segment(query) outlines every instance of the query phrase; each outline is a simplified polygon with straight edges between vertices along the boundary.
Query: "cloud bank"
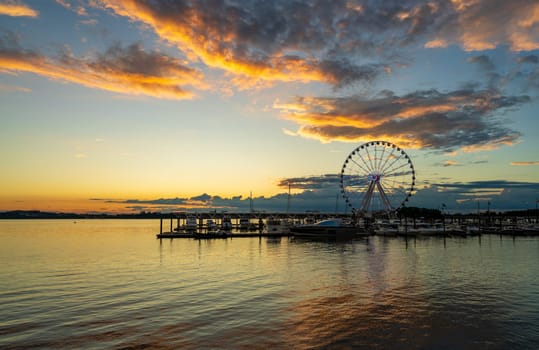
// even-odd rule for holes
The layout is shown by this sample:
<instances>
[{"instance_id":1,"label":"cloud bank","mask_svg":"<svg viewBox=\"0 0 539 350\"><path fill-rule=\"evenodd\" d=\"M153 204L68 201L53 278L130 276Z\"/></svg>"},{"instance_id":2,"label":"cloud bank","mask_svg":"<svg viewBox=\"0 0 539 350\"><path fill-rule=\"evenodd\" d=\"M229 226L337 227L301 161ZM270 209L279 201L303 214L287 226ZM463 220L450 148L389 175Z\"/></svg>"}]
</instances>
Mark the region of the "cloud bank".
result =
<instances>
[{"instance_id":1,"label":"cloud bank","mask_svg":"<svg viewBox=\"0 0 539 350\"><path fill-rule=\"evenodd\" d=\"M204 87L199 82L201 74L197 71L185 66L177 59L157 52L145 51L141 45L135 44L125 47L118 45L112 46L104 53L81 58L75 57L68 47L55 58L45 56L35 51L21 48L16 37L13 33L5 32L0 38L0 72L15 74L22 72L37 74L54 80L79 84L91 88L100 89L122 94L145 95L157 98L180 99L192 98L194 94L184 89L185 85L198 85L199 89Z\"/></svg>"},{"instance_id":2,"label":"cloud bank","mask_svg":"<svg viewBox=\"0 0 539 350\"><path fill-rule=\"evenodd\" d=\"M417 91L403 96L397 96L387 90L383 95L370 99L358 96L318 98L296 97L292 103L274 106L286 113L287 118L300 124L299 134L324 141L335 140L365 142L374 139L383 139L392 140L403 147L412 148L427 148L448 151L461 147L466 151L497 148L501 145L511 145L520 137L519 133L506 127L496 116L505 110L528 102L532 99L528 95L506 96L494 90L479 90L471 88L447 92L432 90Z\"/></svg>"},{"instance_id":3,"label":"cloud bank","mask_svg":"<svg viewBox=\"0 0 539 350\"><path fill-rule=\"evenodd\" d=\"M385 138L404 147L448 151L459 149L466 151L486 150L516 143L522 135L499 117L532 101L539 84L538 56L530 51L539 49L539 2L532 0L503 1L499 0L365 1L303 1L159 0L93 0L77 3L76 12L96 22L95 16L106 14L137 24L141 32L151 32L159 42L177 50L175 55L145 49L141 43L113 45L103 52L77 56L67 47L55 57L21 47L13 34L4 34L0 41L0 71L9 74L32 73L56 80L119 93L170 99L191 99L210 87L207 77L217 72L225 77L217 84L231 84L238 90L266 87L279 83L320 83L334 91L328 96L298 96L290 100L281 99L273 106L298 125L298 130L286 133L328 142L335 141L354 142ZM384 89L368 96L353 92L372 86L401 67L411 64L418 53L456 45L463 51L479 52L467 61L477 66L487 80L483 83L472 82L465 88L448 90L411 88L410 92L399 94ZM499 72L485 50L503 49L511 53L518 68L512 72ZM0 14L36 17L39 13L18 1L3 1ZM520 94L504 92L504 83L517 80L524 85ZM75 10L67 1L56 1L57 6Z\"/></svg>"},{"instance_id":4,"label":"cloud bank","mask_svg":"<svg viewBox=\"0 0 539 350\"><path fill-rule=\"evenodd\" d=\"M311 211L317 211L325 213L345 213L347 208L340 193L339 174L326 174L319 176L310 176L281 179L279 186L287 190L289 185L294 189L291 195L285 192L269 197L262 196L250 198L238 196L228 198L206 194L189 198L164 198L149 200L130 199L126 200L118 200L94 199L94 200L123 205L126 210L134 212L151 211L172 212L176 211L207 212L211 210L233 212L249 212L252 203L255 211L285 213L288 209L290 214ZM467 212L476 211L479 204L481 210L491 209L496 211L531 209L535 208L535 202L539 195L539 183L498 180L484 181L441 183L432 183L417 190L406 205L438 209L443 206L451 212Z\"/></svg>"},{"instance_id":5,"label":"cloud bank","mask_svg":"<svg viewBox=\"0 0 539 350\"><path fill-rule=\"evenodd\" d=\"M500 0L452 1L442 0L425 2L413 0L403 1L331 1L213 1L97 0L100 7L150 27L163 39L178 46L181 50L210 66L256 79L289 81L293 79L303 81L322 81L338 85L360 80L371 79L379 73L379 67L367 63L375 57L377 62L391 63L396 48L401 50L407 46L442 47L455 44L467 51L481 51L507 44L512 51L525 51L539 48L539 34L535 29L539 21L539 4L532 0L517 0L509 2Z\"/></svg>"}]
</instances>

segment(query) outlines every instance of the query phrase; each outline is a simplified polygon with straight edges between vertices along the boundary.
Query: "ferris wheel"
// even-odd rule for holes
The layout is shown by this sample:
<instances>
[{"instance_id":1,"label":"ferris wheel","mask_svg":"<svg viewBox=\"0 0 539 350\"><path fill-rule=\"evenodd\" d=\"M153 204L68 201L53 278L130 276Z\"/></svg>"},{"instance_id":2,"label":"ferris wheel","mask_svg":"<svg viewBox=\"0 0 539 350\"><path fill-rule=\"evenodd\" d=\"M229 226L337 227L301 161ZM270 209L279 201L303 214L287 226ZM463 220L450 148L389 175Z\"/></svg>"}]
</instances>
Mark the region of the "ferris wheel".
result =
<instances>
[{"instance_id":1,"label":"ferris wheel","mask_svg":"<svg viewBox=\"0 0 539 350\"><path fill-rule=\"evenodd\" d=\"M401 148L392 143L384 141L372 141L359 146L350 153L343 164L340 179L342 194L348 208L361 213L370 213L381 212L392 213L404 205L408 200L414 190L415 180L415 171L411 159Z\"/></svg>"}]
</instances>

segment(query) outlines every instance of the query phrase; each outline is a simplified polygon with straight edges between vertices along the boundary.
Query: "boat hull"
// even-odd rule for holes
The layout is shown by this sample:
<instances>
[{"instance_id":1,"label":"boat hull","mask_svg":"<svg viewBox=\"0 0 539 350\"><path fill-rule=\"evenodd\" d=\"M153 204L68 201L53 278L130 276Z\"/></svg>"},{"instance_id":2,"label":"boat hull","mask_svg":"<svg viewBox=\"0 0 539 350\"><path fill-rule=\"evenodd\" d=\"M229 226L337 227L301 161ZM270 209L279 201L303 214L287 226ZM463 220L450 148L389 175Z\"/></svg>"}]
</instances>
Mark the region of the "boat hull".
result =
<instances>
[{"instance_id":1,"label":"boat hull","mask_svg":"<svg viewBox=\"0 0 539 350\"><path fill-rule=\"evenodd\" d=\"M217 231L217 232L197 233L195 233L193 237L196 239L222 239L231 237L231 234L227 232L223 231Z\"/></svg>"},{"instance_id":2,"label":"boat hull","mask_svg":"<svg viewBox=\"0 0 539 350\"><path fill-rule=\"evenodd\" d=\"M323 227L306 225L304 226L300 226L292 227L290 230L294 237L316 239L345 239L359 237L364 236L368 236L369 233L358 227Z\"/></svg>"}]
</instances>

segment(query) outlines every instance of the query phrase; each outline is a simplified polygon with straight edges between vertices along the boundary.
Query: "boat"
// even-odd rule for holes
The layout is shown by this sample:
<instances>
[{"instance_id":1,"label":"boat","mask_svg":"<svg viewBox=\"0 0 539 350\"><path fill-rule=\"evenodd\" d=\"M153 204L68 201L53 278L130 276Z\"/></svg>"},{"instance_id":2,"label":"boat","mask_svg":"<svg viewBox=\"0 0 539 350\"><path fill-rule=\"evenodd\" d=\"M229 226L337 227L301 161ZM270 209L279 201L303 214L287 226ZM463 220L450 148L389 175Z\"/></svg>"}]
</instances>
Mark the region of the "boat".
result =
<instances>
[{"instance_id":1,"label":"boat","mask_svg":"<svg viewBox=\"0 0 539 350\"><path fill-rule=\"evenodd\" d=\"M207 219L206 223L206 227L207 231L213 231L217 230L217 225L213 219Z\"/></svg>"},{"instance_id":2,"label":"boat","mask_svg":"<svg viewBox=\"0 0 539 350\"><path fill-rule=\"evenodd\" d=\"M196 239L211 239L224 238L228 238L232 236L231 232L220 229L217 229L212 231L208 231L204 233L198 232L193 233L193 237Z\"/></svg>"},{"instance_id":3,"label":"boat","mask_svg":"<svg viewBox=\"0 0 539 350\"><path fill-rule=\"evenodd\" d=\"M291 222L287 219L283 219L275 217L269 217L266 221L266 233L269 235L287 235L291 233L290 229L291 225Z\"/></svg>"},{"instance_id":4,"label":"boat","mask_svg":"<svg viewBox=\"0 0 539 350\"><path fill-rule=\"evenodd\" d=\"M189 233L196 232L198 227L197 224L197 220L195 216L189 215L188 217L187 215L186 221L184 226L184 230Z\"/></svg>"},{"instance_id":5,"label":"boat","mask_svg":"<svg viewBox=\"0 0 539 350\"><path fill-rule=\"evenodd\" d=\"M539 224L530 224L522 227L521 228L521 234L526 235L538 235L539 233Z\"/></svg>"},{"instance_id":6,"label":"boat","mask_svg":"<svg viewBox=\"0 0 539 350\"><path fill-rule=\"evenodd\" d=\"M373 232L377 235L388 236L396 236L403 231L403 228L399 221L391 220L376 220L372 227Z\"/></svg>"},{"instance_id":7,"label":"boat","mask_svg":"<svg viewBox=\"0 0 539 350\"><path fill-rule=\"evenodd\" d=\"M228 215L224 215L222 219L221 226L221 230L222 230L226 232L231 232L232 230L232 226L231 217Z\"/></svg>"},{"instance_id":8,"label":"boat","mask_svg":"<svg viewBox=\"0 0 539 350\"><path fill-rule=\"evenodd\" d=\"M250 228L250 218L246 216L241 216L239 220L239 230L242 231L248 231Z\"/></svg>"},{"instance_id":9,"label":"boat","mask_svg":"<svg viewBox=\"0 0 539 350\"><path fill-rule=\"evenodd\" d=\"M312 224L308 224L293 226L290 229L291 233L296 237L303 238L344 239L370 235L370 233L363 228L347 223L343 219L337 218L332 218L319 221Z\"/></svg>"}]
</instances>

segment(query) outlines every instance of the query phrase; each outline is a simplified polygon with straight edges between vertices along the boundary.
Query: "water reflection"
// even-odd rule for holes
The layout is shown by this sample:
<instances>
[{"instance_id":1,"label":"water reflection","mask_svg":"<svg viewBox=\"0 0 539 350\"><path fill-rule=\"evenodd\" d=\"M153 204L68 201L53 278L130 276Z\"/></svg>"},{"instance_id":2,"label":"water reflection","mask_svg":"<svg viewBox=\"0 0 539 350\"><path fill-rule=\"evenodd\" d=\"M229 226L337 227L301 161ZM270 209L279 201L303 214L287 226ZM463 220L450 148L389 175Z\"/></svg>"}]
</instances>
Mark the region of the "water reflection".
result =
<instances>
[{"instance_id":1,"label":"water reflection","mask_svg":"<svg viewBox=\"0 0 539 350\"><path fill-rule=\"evenodd\" d=\"M513 348L517 344L529 348L533 345L530 338L537 339L537 331L532 331L529 338L521 337L516 341L507 303L512 302L502 295L492 293L496 286L479 284L475 281L444 285L431 280L437 278L445 279L442 269L434 268L436 275L423 273L431 267L424 265L418 251L409 248L404 241L404 250L395 250L391 245L399 244L397 240L383 238L375 242L371 239L366 250L358 252L362 257L354 264L344 256L342 249L335 249L341 256L337 272L342 278L336 283L324 286L324 290L312 290L305 294L312 297L302 298L287 310L291 317L282 328L287 342L292 348L305 349L337 347L342 348L434 348L438 349L473 348L506 349ZM537 321L537 312L534 317Z\"/></svg>"},{"instance_id":2,"label":"water reflection","mask_svg":"<svg viewBox=\"0 0 539 350\"><path fill-rule=\"evenodd\" d=\"M0 223L0 347L8 349L44 348L86 348L239 349L243 348L312 349L332 348L483 349L534 349L539 339L539 239L486 236L477 239L449 238L408 239L379 237L347 242L312 242L285 238L277 239L255 238L216 240L155 240L152 222L120 220L112 222L80 221L75 225L62 222Z\"/></svg>"}]
</instances>

